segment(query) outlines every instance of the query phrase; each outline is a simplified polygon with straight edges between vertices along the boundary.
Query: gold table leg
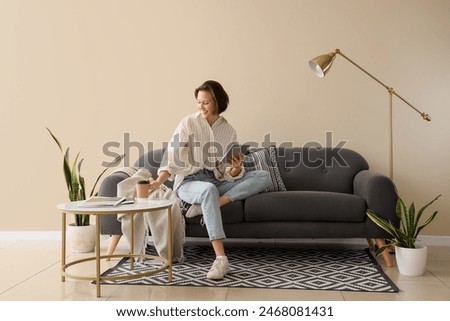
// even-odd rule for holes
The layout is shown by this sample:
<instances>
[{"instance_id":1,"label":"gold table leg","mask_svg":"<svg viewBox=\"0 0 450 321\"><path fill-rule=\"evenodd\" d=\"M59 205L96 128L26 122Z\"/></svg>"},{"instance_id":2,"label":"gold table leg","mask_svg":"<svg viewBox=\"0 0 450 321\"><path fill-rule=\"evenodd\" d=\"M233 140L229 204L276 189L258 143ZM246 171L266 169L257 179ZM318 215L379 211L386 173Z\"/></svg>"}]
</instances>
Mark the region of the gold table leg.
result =
<instances>
[{"instance_id":1,"label":"gold table leg","mask_svg":"<svg viewBox=\"0 0 450 321\"><path fill-rule=\"evenodd\" d=\"M383 259L387 266L388 267L394 267L395 265L394 261L393 260L390 255L388 250L386 250L381 254ZM376 238L375 241L378 248L385 246L385 240L380 238Z\"/></svg>"},{"instance_id":2,"label":"gold table leg","mask_svg":"<svg viewBox=\"0 0 450 321\"><path fill-rule=\"evenodd\" d=\"M132 213L130 214L131 230L131 243L130 248L131 252L130 261L130 270L133 270L134 268L134 259L133 255L135 254L134 251L134 213Z\"/></svg>"},{"instance_id":3,"label":"gold table leg","mask_svg":"<svg viewBox=\"0 0 450 321\"><path fill-rule=\"evenodd\" d=\"M97 297L101 296L100 275L101 266L100 259L100 215L95 215L96 217L96 238L95 242L96 254L96 285Z\"/></svg>"},{"instance_id":4,"label":"gold table leg","mask_svg":"<svg viewBox=\"0 0 450 321\"><path fill-rule=\"evenodd\" d=\"M172 240L173 242L172 233L172 214L171 207L168 207L168 255L168 282L172 282L172 267L173 251L173 247Z\"/></svg>"},{"instance_id":5,"label":"gold table leg","mask_svg":"<svg viewBox=\"0 0 450 321\"><path fill-rule=\"evenodd\" d=\"M66 256L66 214L64 211L62 214L62 225L61 229L62 233L62 239L61 258L61 273L65 272ZM65 277L62 273L61 275L61 282L65 282Z\"/></svg>"}]
</instances>

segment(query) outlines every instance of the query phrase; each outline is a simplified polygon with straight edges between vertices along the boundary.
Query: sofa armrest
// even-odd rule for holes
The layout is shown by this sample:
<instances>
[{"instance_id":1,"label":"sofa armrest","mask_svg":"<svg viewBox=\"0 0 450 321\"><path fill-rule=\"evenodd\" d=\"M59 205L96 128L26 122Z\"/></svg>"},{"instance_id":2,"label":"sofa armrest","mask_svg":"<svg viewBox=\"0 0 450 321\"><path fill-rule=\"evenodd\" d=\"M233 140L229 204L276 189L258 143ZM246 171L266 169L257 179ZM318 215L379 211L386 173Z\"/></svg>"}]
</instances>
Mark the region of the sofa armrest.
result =
<instances>
[{"instance_id":1,"label":"sofa armrest","mask_svg":"<svg viewBox=\"0 0 450 321\"><path fill-rule=\"evenodd\" d=\"M114 172L106 177L102 182L99 189L99 196L104 196L113 197L117 196L117 184L130 176L125 173L121 172ZM121 224L117 219L117 215L103 215L100 217L101 221L101 235L122 235Z\"/></svg>"},{"instance_id":2,"label":"sofa armrest","mask_svg":"<svg viewBox=\"0 0 450 321\"><path fill-rule=\"evenodd\" d=\"M353 185L354 189L354 194L360 196L365 199L368 209L370 209L376 213L381 217L398 225L399 221L395 213L398 196L395 185L389 177L367 170L361 171L355 176Z\"/></svg>"},{"instance_id":3,"label":"sofa armrest","mask_svg":"<svg viewBox=\"0 0 450 321\"><path fill-rule=\"evenodd\" d=\"M115 172L105 177L100 186L98 195L100 196L115 197L117 196L117 186L120 182L129 177L129 175L125 173L121 172Z\"/></svg>"}]
</instances>

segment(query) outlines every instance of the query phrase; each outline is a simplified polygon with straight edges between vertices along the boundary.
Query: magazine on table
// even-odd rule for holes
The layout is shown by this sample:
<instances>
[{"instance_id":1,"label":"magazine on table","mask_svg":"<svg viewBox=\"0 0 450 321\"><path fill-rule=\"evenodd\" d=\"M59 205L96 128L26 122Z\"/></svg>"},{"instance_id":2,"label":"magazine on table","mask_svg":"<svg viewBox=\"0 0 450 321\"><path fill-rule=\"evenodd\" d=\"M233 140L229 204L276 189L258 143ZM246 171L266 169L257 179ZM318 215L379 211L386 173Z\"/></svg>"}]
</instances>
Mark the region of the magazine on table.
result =
<instances>
[{"instance_id":1,"label":"magazine on table","mask_svg":"<svg viewBox=\"0 0 450 321\"><path fill-rule=\"evenodd\" d=\"M88 199L82 202L79 206L82 207L107 207L109 206L114 207L120 205L129 204L133 204L135 199L131 198L121 197L113 197L97 196L93 196Z\"/></svg>"}]
</instances>

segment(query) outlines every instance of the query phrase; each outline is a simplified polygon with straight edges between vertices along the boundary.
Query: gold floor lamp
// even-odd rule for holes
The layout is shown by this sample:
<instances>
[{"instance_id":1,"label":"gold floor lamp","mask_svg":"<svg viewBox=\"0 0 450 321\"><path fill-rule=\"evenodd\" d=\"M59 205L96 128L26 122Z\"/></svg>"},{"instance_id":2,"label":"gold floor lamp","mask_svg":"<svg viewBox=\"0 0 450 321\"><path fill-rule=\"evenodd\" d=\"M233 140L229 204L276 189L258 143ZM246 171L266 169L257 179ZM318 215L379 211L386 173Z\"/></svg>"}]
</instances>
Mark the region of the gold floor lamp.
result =
<instances>
[{"instance_id":1,"label":"gold floor lamp","mask_svg":"<svg viewBox=\"0 0 450 321\"><path fill-rule=\"evenodd\" d=\"M415 107L395 92L395 90L391 87L386 85L372 75L346 56L337 48L335 51L328 54L322 55L315 58L309 61L309 65L314 72L318 77L322 78L326 75L330 68L336 56L336 55L340 55L377 82L384 87L387 91L389 95L389 138L390 142L389 147L389 177L393 180L393 130L392 107L392 96L394 95L404 102L418 113L420 114L422 118L426 121L431 121L431 117L426 113L421 112Z\"/></svg>"}]
</instances>

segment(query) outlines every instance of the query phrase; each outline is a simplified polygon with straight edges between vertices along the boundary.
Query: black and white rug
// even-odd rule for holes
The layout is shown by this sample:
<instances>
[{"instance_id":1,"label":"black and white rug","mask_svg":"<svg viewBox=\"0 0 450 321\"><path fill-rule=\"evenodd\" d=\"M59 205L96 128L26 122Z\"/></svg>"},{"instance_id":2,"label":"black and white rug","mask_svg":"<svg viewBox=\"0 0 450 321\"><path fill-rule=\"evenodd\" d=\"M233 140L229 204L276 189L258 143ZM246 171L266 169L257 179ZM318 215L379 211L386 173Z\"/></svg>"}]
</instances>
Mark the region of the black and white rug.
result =
<instances>
[{"instance_id":1,"label":"black and white rug","mask_svg":"<svg viewBox=\"0 0 450 321\"><path fill-rule=\"evenodd\" d=\"M400 291L397 287L385 274L368 249L354 249L332 250L309 249L273 248L247 248L237 247L227 248L227 254L232 270L224 279L219 281L209 280L205 277L214 259L214 253L210 246L196 246L194 247L185 247L186 262L173 264L173 279L172 283L167 283L167 272L162 272L153 276L124 281L105 281L104 284L124 284L178 286L234 287L284 289L383 292L394 293ZM128 259L123 259L114 267L102 274L112 276L133 274L140 271L146 271L160 265L160 263L153 260L147 260L142 263L136 263L133 271L130 271ZM154 254L150 248L148 254Z\"/></svg>"}]
</instances>

